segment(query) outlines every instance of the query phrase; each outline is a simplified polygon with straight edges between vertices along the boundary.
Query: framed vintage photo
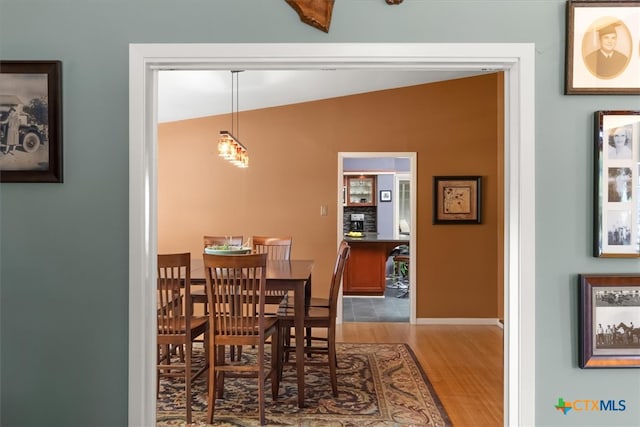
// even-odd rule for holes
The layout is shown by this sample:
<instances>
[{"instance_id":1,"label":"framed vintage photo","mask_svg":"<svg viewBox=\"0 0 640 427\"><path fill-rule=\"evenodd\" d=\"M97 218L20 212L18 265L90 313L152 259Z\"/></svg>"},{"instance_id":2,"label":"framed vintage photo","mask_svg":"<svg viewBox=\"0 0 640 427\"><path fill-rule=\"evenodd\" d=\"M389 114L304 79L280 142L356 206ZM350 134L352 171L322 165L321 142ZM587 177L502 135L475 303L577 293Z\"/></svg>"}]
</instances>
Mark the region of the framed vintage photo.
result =
<instances>
[{"instance_id":1,"label":"framed vintage photo","mask_svg":"<svg viewBox=\"0 0 640 427\"><path fill-rule=\"evenodd\" d=\"M6 61L0 62L0 182L49 182L58 183L62 182L61 61Z\"/></svg>"},{"instance_id":2,"label":"framed vintage photo","mask_svg":"<svg viewBox=\"0 0 640 427\"><path fill-rule=\"evenodd\" d=\"M389 190L381 190L380 193L380 202L391 202L391 191Z\"/></svg>"},{"instance_id":3,"label":"framed vintage photo","mask_svg":"<svg viewBox=\"0 0 640 427\"><path fill-rule=\"evenodd\" d=\"M433 183L433 224L477 224L481 223L481 176L435 176Z\"/></svg>"},{"instance_id":4,"label":"framed vintage photo","mask_svg":"<svg viewBox=\"0 0 640 427\"><path fill-rule=\"evenodd\" d=\"M579 364L581 368L609 368L640 367L640 274L580 274L578 278L579 290L579 304L578 308L579 316Z\"/></svg>"},{"instance_id":5,"label":"framed vintage photo","mask_svg":"<svg viewBox=\"0 0 640 427\"><path fill-rule=\"evenodd\" d=\"M640 212L640 111L596 111L594 118L594 189L593 193L594 207L593 257L616 257L621 258L640 257L640 240L639 236Z\"/></svg>"},{"instance_id":6,"label":"framed vintage photo","mask_svg":"<svg viewBox=\"0 0 640 427\"><path fill-rule=\"evenodd\" d=\"M640 11L640 1L595 1L567 1L567 28L565 94L640 94L640 27L637 22Z\"/></svg>"}]
</instances>

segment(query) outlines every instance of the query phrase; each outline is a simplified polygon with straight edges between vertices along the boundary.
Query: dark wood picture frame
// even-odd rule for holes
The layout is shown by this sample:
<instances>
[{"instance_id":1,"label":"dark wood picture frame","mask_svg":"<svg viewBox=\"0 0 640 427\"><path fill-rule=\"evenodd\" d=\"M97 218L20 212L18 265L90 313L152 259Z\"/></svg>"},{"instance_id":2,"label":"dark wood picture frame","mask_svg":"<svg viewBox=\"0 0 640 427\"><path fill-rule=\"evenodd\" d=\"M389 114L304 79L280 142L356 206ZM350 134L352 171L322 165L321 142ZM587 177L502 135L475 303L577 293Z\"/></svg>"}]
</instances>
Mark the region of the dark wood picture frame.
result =
<instances>
[{"instance_id":1,"label":"dark wood picture frame","mask_svg":"<svg viewBox=\"0 0 640 427\"><path fill-rule=\"evenodd\" d=\"M637 42L640 36L636 20L640 9L640 1L623 0L615 1L571 1L567 2L566 19L566 51L565 94L640 94L640 50ZM601 48L609 55L608 59L600 52Z\"/></svg>"},{"instance_id":2,"label":"dark wood picture frame","mask_svg":"<svg viewBox=\"0 0 640 427\"><path fill-rule=\"evenodd\" d=\"M615 110L617 111L595 111L594 116L594 128L593 217L593 257L627 258L640 257L640 246L638 236L640 228L640 209L638 205L640 191L640 111Z\"/></svg>"},{"instance_id":3,"label":"dark wood picture frame","mask_svg":"<svg viewBox=\"0 0 640 427\"><path fill-rule=\"evenodd\" d=\"M0 182L37 182L62 183L62 122L61 61L30 61L4 60L0 63Z\"/></svg>"},{"instance_id":4,"label":"dark wood picture frame","mask_svg":"<svg viewBox=\"0 0 640 427\"><path fill-rule=\"evenodd\" d=\"M640 368L640 328L633 325L640 325L640 274L579 274L578 279L579 311L579 366L584 369L597 368Z\"/></svg>"},{"instance_id":5,"label":"dark wood picture frame","mask_svg":"<svg viewBox=\"0 0 640 427\"><path fill-rule=\"evenodd\" d=\"M392 195L391 190L380 190L380 194L379 198L380 202L391 202L392 200Z\"/></svg>"},{"instance_id":6,"label":"dark wood picture frame","mask_svg":"<svg viewBox=\"0 0 640 427\"><path fill-rule=\"evenodd\" d=\"M433 187L433 224L481 224L481 188L482 178L479 176L434 176Z\"/></svg>"}]
</instances>

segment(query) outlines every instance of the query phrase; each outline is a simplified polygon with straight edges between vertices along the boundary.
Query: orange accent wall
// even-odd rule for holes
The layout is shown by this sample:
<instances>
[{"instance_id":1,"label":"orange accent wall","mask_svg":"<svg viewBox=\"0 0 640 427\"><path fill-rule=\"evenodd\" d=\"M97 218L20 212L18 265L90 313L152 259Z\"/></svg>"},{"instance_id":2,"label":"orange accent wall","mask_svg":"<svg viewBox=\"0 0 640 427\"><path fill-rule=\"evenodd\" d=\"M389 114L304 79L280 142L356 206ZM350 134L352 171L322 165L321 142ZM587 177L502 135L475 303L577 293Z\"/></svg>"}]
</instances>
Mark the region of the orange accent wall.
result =
<instances>
[{"instance_id":1,"label":"orange accent wall","mask_svg":"<svg viewBox=\"0 0 640 427\"><path fill-rule=\"evenodd\" d=\"M417 318L494 318L502 316L503 186L503 75L499 73L455 80L239 113L238 138L250 151L249 169L236 168L216 155L219 130L230 130L231 116L224 115L160 124L158 128L158 252L190 251L196 256L202 252L202 235L207 234L278 235L293 235L292 258L314 258L313 295L326 295L336 251L338 188L338 152L417 152L417 243L416 252ZM432 183L434 175L479 175L483 176L482 225L432 225ZM328 205L328 216L320 216L320 205Z\"/></svg>"}]
</instances>

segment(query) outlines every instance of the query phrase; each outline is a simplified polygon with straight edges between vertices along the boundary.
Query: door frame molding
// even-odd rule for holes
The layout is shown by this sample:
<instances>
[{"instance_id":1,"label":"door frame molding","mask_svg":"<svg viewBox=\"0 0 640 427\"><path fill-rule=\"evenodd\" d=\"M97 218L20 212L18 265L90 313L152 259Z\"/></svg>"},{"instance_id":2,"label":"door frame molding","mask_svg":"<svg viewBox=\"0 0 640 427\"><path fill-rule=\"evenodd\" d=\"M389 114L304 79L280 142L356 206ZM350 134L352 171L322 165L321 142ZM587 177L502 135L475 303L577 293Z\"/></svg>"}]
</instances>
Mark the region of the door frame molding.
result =
<instances>
[{"instance_id":1,"label":"door frame molding","mask_svg":"<svg viewBox=\"0 0 640 427\"><path fill-rule=\"evenodd\" d=\"M365 158L369 159L378 158L408 158L410 166L410 172L401 174L408 176L412 183L417 182L417 152L338 152L338 174L337 178L339 191L341 191L343 183L342 179L345 173L344 168L344 160L350 158ZM410 251L409 274L409 324L417 324L415 280L417 263L415 257L417 251ZM417 186L413 183L410 189L411 208L411 222L410 226L412 230L416 230L417 206ZM344 218L342 201L338 199L337 213L337 241L339 242L343 239L344 233ZM339 292L338 302L337 323L343 323L343 293L341 288ZM409 239L409 247L413 248L417 248L417 240L416 233L411 233ZM394 185L396 185L396 180L394 176Z\"/></svg>"},{"instance_id":2,"label":"door frame molding","mask_svg":"<svg viewBox=\"0 0 640 427\"><path fill-rule=\"evenodd\" d=\"M155 425L155 369L156 347L154 292L157 238L157 77L159 69L308 69L337 68L371 70L439 70L504 71L505 119L505 190L504 337L504 425L535 425L535 138L534 43L348 43L196 44L130 44L129 49L129 360L128 419L130 426Z\"/></svg>"}]
</instances>

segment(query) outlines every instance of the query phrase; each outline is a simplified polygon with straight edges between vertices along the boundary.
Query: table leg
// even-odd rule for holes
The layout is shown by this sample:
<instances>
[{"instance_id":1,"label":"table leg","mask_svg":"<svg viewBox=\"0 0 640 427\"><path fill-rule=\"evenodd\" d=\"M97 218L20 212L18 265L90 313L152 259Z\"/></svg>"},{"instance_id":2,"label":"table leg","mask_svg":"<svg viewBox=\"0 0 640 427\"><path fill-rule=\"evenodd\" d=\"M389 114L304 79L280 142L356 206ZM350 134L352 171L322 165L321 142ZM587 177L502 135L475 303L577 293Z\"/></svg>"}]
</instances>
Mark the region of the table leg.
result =
<instances>
[{"instance_id":1,"label":"table leg","mask_svg":"<svg viewBox=\"0 0 640 427\"><path fill-rule=\"evenodd\" d=\"M299 408L304 408L304 327L305 305L305 283L303 282L298 286L296 288L294 295L295 300L294 303L296 308L295 313L295 321L294 319L295 329L296 355L297 380L298 398L298 404Z\"/></svg>"}]
</instances>

